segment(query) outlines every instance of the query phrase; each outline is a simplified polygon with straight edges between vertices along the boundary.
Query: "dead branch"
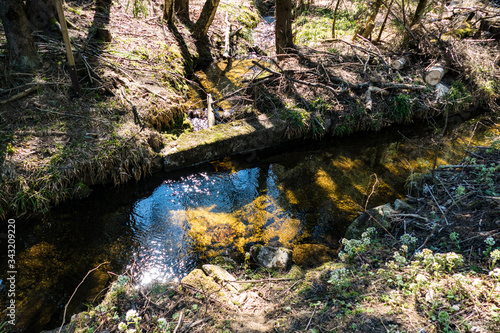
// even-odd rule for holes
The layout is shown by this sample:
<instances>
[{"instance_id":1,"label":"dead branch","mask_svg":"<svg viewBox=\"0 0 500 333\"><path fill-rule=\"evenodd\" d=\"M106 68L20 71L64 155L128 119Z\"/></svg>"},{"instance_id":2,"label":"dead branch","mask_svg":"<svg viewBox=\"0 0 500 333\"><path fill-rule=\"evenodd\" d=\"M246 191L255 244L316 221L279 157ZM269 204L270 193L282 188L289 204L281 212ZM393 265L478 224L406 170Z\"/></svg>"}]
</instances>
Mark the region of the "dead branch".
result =
<instances>
[{"instance_id":1,"label":"dead branch","mask_svg":"<svg viewBox=\"0 0 500 333\"><path fill-rule=\"evenodd\" d=\"M344 43L352 47L360 50L366 53L374 56L380 59L385 66L389 67L389 66L383 57L379 54L366 48L349 42L342 39L325 39L325 42L335 42L339 41Z\"/></svg>"},{"instance_id":2,"label":"dead branch","mask_svg":"<svg viewBox=\"0 0 500 333\"><path fill-rule=\"evenodd\" d=\"M72 299L76 293L78 289L83 283L89 275L91 273L100 268L102 265L109 264L109 262L103 262L96 267L89 271L87 273L82 280L77 286L74 291L67 303L64 309L63 317L63 321L58 331L58 333L60 333L65 323L66 313L67 313L67 309Z\"/></svg>"},{"instance_id":3,"label":"dead branch","mask_svg":"<svg viewBox=\"0 0 500 333\"><path fill-rule=\"evenodd\" d=\"M5 100L1 100L0 103L0 105L9 103L16 100L26 96L35 91L39 88L39 86L38 84L21 92Z\"/></svg>"},{"instance_id":4,"label":"dead branch","mask_svg":"<svg viewBox=\"0 0 500 333\"><path fill-rule=\"evenodd\" d=\"M110 125L109 121L89 117L75 114L72 114L59 112L48 110L47 110L37 107L34 108L37 109L37 110L43 112L56 114L69 117L74 117L87 119L93 121L97 121L107 125Z\"/></svg>"},{"instance_id":5,"label":"dead branch","mask_svg":"<svg viewBox=\"0 0 500 333\"><path fill-rule=\"evenodd\" d=\"M319 87L327 90L331 92L336 95L339 92L328 86L320 83L312 83L296 79L287 75L287 74L274 71L262 65L255 61L252 61L252 63L270 73L275 74L273 75L283 76L289 80L298 83L314 87Z\"/></svg>"},{"instance_id":6,"label":"dead branch","mask_svg":"<svg viewBox=\"0 0 500 333\"><path fill-rule=\"evenodd\" d=\"M176 333L180 327L180 326L182 322L182 318L183 316L184 310L181 310L179 315L179 319L177 325L174 330L173 333Z\"/></svg>"},{"instance_id":7,"label":"dead branch","mask_svg":"<svg viewBox=\"0 0 500 333\"><path fill-rule=\"evenodd\" d=\"M418 85L402 84L398 84L379 82L381 83L376 83L381 86L385 89L397 89L416 90L424 90L428 88L426 86Z\"/></svg>"},{"instance_id":8,"label":"dead branch","mask_svg":"<svg viewBox=\"0 0 500 333\"><path fill-rule=\"evenodd\" d=\"M235 281L224 280L224 282L231 283L255 283L272 282L289 281L296 280L293 278L267 278L269 279L250 280L233 280Z\"/></svg>"},{"instance_id":9,"label":"dead branch","mask_svg":"<svg viewBox=\"0 0 500 333\"><path fill-rule=\"evenodd\" d=\"M418 41L417 37L416 37L410 29L405 23L406 22L401 21L401 19L395 15L393 11L390 8L390 6L386 6L388 5L382 0L382 2L386 8L388 8L389 13L401 24L403 25L405 29L411 36L414 40Z\"/></svg>"},{"instance_id":10,"label":"dead branch","mask_svg":"<svg viewBox=\"0 0 500 333\"><path fill-rule=\"evenodd\" d=\"M123 87L121 87L120 92L122 97L131 105L133 114L134 116L134 122L139 125L140 125L141 129L141 131L144 127L144 124L142 116L138 113L137 107L128 99L124 91Z\"/></svg>"},{"instance_id":11,"label":"dead branch","mask_svg":"<svg viewBox=\"0 0 500 333\"><path fill-rule=\"evenodd\" d=\"M231 27L231 23L229 22L228 15L229 15L227 11L226 13L225 20L226 26L227 24L225 35L225 45L224 49L223 58L226 59L230 57L230 47Z\"/></svg>"}]
</instances>

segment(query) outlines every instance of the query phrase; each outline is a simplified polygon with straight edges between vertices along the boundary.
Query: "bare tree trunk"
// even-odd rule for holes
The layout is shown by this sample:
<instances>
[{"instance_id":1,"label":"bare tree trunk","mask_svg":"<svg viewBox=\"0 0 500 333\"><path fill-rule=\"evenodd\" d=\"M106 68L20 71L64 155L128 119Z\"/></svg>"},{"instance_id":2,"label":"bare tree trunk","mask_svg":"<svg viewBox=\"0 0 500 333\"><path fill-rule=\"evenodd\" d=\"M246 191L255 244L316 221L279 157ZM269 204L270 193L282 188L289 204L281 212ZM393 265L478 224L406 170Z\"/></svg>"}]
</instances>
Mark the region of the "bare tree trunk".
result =
<instances>
[{"instance_id":1,"label":"bare tree trunk","mask_svg":"<svg viewBox=\"0 0 500 333\"><path fill-rule=\"evenodd\" d=\"M415 13L410 24L410 27L419 22L427 6L428 2L428 0L419 0Z\"/></svg>"},{"instance_id":2,"label":"bare tree trunk","mask_svg":"<svg viewBox=\"0 0 500 333\"><path fill-rule=\"evenodd\" d=\"M25 7L23 1L17 0L0 0L0 18L2 22L7 40L7 46L12 66L22 70L35 67L38 61L37 52L30 32L29 23L26 14Z\"/></svg>"},{"instance_id":3,"label":"bare tree trunk","mask_svg":"<svg viewBox=\"0 0 500 333\"><path fill-rule=\"evenodd\" d=\"M337 2L334 10L332 28L332 38L336 38L335 34L336 34L335 30L336 24L337 14L339 6L341 2L341 0L337 0Z\"/></svg>"},{"instance_id":4,"label":"bare tree trunk","mask_svg":"<svg viewBox=\"0 0 500 333\"><path fill-rule=\"evenodd\" d=\"M174 0L164 0L163 17L165 21L169 24L172 24L174 20L173 21L174 15Z\"/></svg>"},{"instance_id":5,"label":"bare tree trunk","mask_svg":"<svg viewBox=\"0 0 500 333\"><path fill-rule=\"evenodd\" d=\"M282 60L285 56L287 52L287 49L293 48L293 42L292 27L291 23L292 19L292 9L290 0L275 0L275 14L276 18L275 25L275 31L276 51L278 60Z\"/></svg>"},{"instance_id":6,"label":"bare tree trunk","mask_svg":"<svg viewBox=\"0 0 500 333\"><path fill-rule=\"evenodd\" d=\"M374 5L369 17L368 18L364 28L361 34L364 38L369 38L372 32L375 25L375 20L380 8L382 4L382 0L375 0Z\"/></svg>"},{"instance_id":7,"label":"bare tree trunk","mask_svg":"<svg viewBox=\"0 0 500 333\"><path fill-rule=\"evenodd\" d=\"M220 0L206 0L203 8L199 18L194 27L192 34L195 39L200 39L206 36L209 28L213 20L217 10Z\"/></svg>"},{"instance_id":8,"label":"bare tree trunk","mask_svg":"<svg viewBox=\"0 0 500 333\"><path fill-rule=\"evenodd\" d=\"M175 0L175 11L178 17L182 20L186 22L189 22L189 0Z\"/></svg>"}]
</instances>

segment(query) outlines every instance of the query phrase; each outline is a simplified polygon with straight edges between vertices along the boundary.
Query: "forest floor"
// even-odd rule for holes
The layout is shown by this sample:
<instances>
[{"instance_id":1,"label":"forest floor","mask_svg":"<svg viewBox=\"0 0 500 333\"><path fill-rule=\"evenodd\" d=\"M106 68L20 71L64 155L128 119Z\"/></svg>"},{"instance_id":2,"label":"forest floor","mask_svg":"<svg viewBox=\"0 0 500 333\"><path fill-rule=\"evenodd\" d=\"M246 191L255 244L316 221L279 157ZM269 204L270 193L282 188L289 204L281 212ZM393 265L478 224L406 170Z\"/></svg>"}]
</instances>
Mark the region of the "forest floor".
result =
<instances>
[{"instance_id":1,"label":"forest floor","mask_svg":"<svg viewBox=\"0 0 500 333\"><path fill-rule=\"evenodd\" d=\"M0 76L0 161L1 165L0 218L14 216L18 218L42 214L60 202L87 196L95 184L111 183L116 185L143 178L162 167L161 148L181 134L193 130L187 116L202 117L206 123L205 109L195 109L188 101L189 83L203 89L190 74L200 64L222 59L227 16L233 27L233 59L252 58L259 74L248 80L238 94L225 94L224 98L239 101L228 117L218 120L223 122L265 114L270 119L284 120L287 124L286 136L320 138L326 134L341 136L364 130L377 130L395 123L408 123L417 118L429 120L445 115L460 121L475 112L498 112L499 76L498 7L488 3L474 3L440 7L428 13L423 22L408 33L403 21L408 20L399 6L393 6L383 32L384 10L377 16L374 33L368 38L351 39L367 13L367 4L358 1L342 2L337 14L336 39L330 38L334 12L331 1L317 1L307 10L296 14L293 26L297 48L288 59L277 64L273 57L272 35L272 25L257 26L262 17L272 14L272 1L258 1L258 8L248 1L222 1L206 40L202 44L191 39L187 25L177 22L174 29L161 22L161 9L158 3L137 1L75 1L66 1L65 7L82 93L75 99L65 62L65 49L59 32L35 33L42 66L31 73L19 73L8 67L5 56L0 57L0 66L5 69ZM446 74L439 89L424 84L423 72L442 62ZM201 11L203 1L191 1L190 17L194 21ZM396 60L404 58L407 64L401 69L395 69ZM232 65L225 59L226 66L219 77ZM0 33L0 42L4 45L5 37Z\"/></svg>"}]
</instances>

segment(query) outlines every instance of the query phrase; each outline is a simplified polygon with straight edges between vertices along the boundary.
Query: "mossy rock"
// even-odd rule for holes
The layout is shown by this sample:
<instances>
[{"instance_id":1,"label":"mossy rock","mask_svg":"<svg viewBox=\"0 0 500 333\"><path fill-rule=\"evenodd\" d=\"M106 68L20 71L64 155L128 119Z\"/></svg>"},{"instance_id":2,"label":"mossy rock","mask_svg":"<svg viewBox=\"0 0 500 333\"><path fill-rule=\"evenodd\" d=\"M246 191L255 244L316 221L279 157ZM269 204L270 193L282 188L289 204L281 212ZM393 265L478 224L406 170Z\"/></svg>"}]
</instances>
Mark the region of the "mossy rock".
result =
<instances>
[{"instance_id":1,"label":"mossy rock","mask_svg":"<svg viewBox=\"0 0 500 333\"><path fill-rule=\"evenodd\" d=\"M181 284L189 286L195 289L201 290L208 294L216 293L220 296L225 297L225 293L221 290L221 286L213 280L215 279L208 276L200 269L194 269L185 277L181 280Z\"/></svg>"},{"instance_id":2,"label":"mossy rock","mask_svg":"<svg viewBox=\"0 0 500 333\"><path fill-rule=\"evenodd\" d=\"M396 212L389 203L384 205L373 208L368 210L356 219L347 229L345 235L345 239L361 239L362 233L366 231L368 228L373 227L380 230L382 225L385 229L390 229L390 224L386 217Z\"/></svg>"}]
</instances>

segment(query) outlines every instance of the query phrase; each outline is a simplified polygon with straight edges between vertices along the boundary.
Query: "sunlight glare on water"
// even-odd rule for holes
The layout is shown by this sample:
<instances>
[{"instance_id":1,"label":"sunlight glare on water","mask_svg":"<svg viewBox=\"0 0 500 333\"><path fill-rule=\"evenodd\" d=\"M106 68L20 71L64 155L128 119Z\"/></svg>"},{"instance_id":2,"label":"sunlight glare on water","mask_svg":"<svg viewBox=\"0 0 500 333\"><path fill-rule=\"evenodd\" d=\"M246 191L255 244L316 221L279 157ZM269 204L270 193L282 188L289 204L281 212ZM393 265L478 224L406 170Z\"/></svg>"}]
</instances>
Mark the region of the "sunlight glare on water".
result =
<instances>
[{"instance_id":1,"label":"sunlight glare on water","mask_svg":"<svg viewBox=\"0 0 500 333\"><path fill-rule=\"evenodd\" d=\"M185 275L196 266L197 256L190 248L191 240L187 231L189 227L187 212L193 209L207 208L213 211L230 213L234 210L252 201L258 194L258 182L259 168L253 168L231 174L223 173L198 173L176 180L167 180L148 197L137 202L130 217L136 231L136 240L139 244L138 249L134 254L134 263L129 267L134 273L138 285L145 285L154 281L163 282L177 280Z\"/></svg>"}]
</instances>

